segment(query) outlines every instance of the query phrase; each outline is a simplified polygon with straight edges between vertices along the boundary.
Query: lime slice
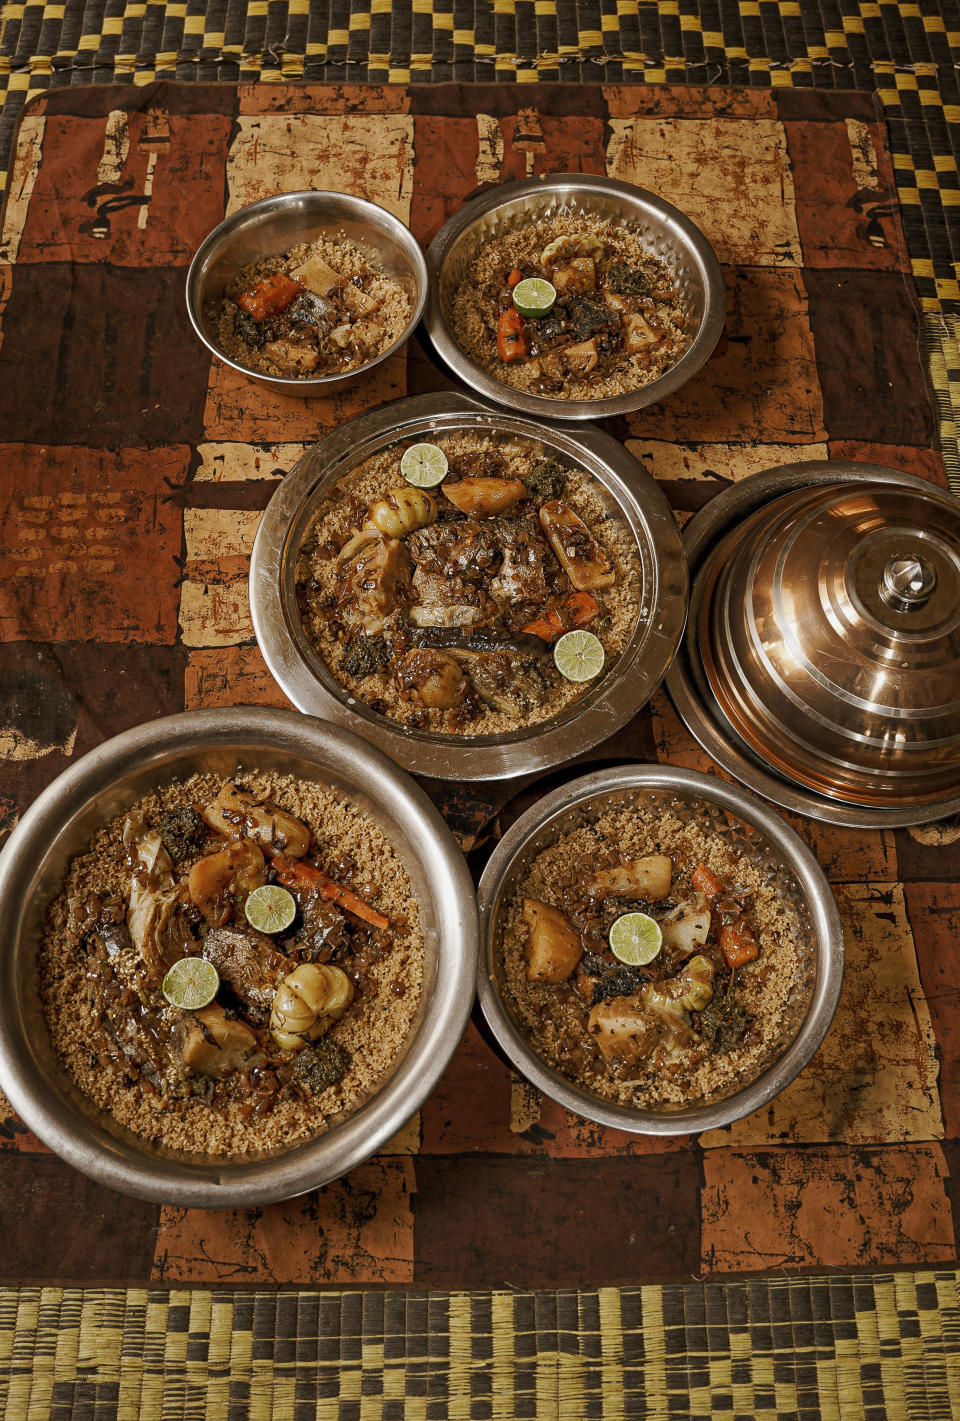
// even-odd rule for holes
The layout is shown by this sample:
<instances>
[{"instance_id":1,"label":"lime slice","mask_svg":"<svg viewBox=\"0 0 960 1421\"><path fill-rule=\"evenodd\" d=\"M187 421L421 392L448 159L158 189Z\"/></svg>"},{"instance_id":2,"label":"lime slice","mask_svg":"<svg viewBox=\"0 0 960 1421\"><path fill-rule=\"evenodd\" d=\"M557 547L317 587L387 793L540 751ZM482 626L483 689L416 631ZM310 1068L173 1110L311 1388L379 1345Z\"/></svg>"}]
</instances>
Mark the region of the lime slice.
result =
<instances>
[{"instance_id":1,"label":"lime slice","mask_svg":"<svg viewBox=\"0 0 960 1421\"><path fill-rule=\"evenodd\" d=\"M566 633L558 639L553 650L553 656L556 667L566 679L576 682L584 682L595 678L604 666L604 652L601 642L593 633L579 628Z\"/></svg>"},{"instance_id":2,"label":"lime slice","mask_svg":"<svg viewBox=\"0 0 960 1421\"><path fill-rule=\"evenodd\" d=\"M662 944L662 931L657 921L644 913L635 911L621 915L611 926L608 937L609 945L614 955L622 962L631 966L640 966L649 963L659 954Z\"/></svg>"},{"instance_id":3,"label":"lime slice","mask_svg":"<svg viewBox=\"0 0 960 1421\"><path fill-rule=\"evenodd\" d=\"M213 1001L220 984L219 974L212 963L200 957L186 957L177 961L169 968L162 981L162 993L171 1004L188 1011L198 1010Z\"/></svg>"},{"instance_id":4,"label":"lime slice","mask_svg":"<svg viewBox=\"0 0 960 1421\"><path fill-rule=\"evenodd\" d=\"M548 315L555 303L557 294L554 286L546 279L533 277L522 280L513 288L513 302L518 312L527 319L534 319Z\"/></svg>"},{"instance_id":5,"label":"lime slice","mask_svg":"<svg viewBox=\"0 0 960 1421\"><path fill-rule=\"evenodd\" d=\"M402 475L409 484L419 488L431 488L440 484L448 471L448 460L442 449L435 444L423 442L411 445L402 456L400 467Z\"/></svg>"},{"instance_id":6,"label":"lime slice","mask_svg":"<svg viewBox=\"0 0 960 1421\"><path fill-rule=\"evenodd\" d=\"M290 892L282 886L268 884L255 889L247 897L244 910L248 923L257 930L269 934L279 933L290 926L294 920L297 910L295 900Z\"/></svg>"}]
</instances>

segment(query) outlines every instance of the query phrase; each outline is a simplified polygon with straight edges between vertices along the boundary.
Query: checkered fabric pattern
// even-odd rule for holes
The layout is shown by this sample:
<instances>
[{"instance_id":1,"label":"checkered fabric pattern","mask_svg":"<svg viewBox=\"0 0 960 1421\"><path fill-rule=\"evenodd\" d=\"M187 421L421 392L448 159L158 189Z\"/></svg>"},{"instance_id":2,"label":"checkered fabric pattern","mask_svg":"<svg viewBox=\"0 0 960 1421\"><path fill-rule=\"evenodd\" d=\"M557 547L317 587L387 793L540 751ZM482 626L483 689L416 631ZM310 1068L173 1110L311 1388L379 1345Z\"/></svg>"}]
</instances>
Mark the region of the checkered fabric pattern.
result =
<instances>
[{"instance_id":1,"label":"checkered fabric pattern","mask_svg":"<svg viewBox=\"0 0 960 1421\"><path fill-rule=\"evenodd\" d=\"M955 1416L960 1387L958 1274L948 1270L890 1275L571 1291L467 1293L286 1293L29 1288L0 1296L0 1406L10 1418L36 1416L55 1421L244 1421L251 1417L293 1421L595 1421L665 1421L672 1417L710 1417L717 1421L868 1421Z\"/></svg>"}]
</instances>

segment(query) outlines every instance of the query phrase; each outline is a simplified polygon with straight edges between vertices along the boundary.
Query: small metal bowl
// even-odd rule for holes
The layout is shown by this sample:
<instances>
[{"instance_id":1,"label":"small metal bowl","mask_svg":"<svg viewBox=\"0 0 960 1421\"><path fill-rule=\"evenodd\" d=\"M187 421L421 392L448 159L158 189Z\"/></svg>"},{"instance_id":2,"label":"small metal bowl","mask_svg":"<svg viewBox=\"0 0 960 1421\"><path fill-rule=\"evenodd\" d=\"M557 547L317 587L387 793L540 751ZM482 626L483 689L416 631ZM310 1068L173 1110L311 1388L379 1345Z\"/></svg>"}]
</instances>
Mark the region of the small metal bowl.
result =
<instances>
[{"instance_id":1,"label":"small metal bowl","mask_svg":"<svg viewBox=\"0 0 960 1421\"><path fill-rule=\"evenodd\" d=\"M6 945L0 964L0 1087L33 1133L73 1167L115 1190L158 1202L206 1208L245 1207L294 1196L338 1178L372 1154L403 1126L430 1093L456 1049L473 1001L477 953L476 899L466 864L447 827L421 790L384 755L342 729L287 711L241 708L187 712L134 727L90 752L57 778L26 812L0 855L0 910ZM231 774L240 769L279 771L340 789L378 824L402 860L420 910L425 946L422 996L408 1037L385 1078L368 1098L319 1135L273 1155L230 1157L189 1154L155 1146L116 1123L78 1091L52 1049L39 996L35 958L47 907L59 892L70 860L85 849L96 830L144 795L196 771Z\"/></svg>"},{"instance_id":2,"label":"small metal bowl","mask_svg":"<svg viewBox=\"0 0 960 1421\"><path fill-rule=\"evenodd\" d=\"M573 1112L598 1123L636 1134L665 1135L696 1133L728 1124L759 1109L788 1085L810 1061L830 1027L841 992L844 958L843 932L837 907L825 877L812 852L775 812L742 789L694 771L664 766L627 765L594 772L559 788L528 810L509 830L491 856L480 883L481 945L478 988L481 1005L489 1026L512 1064L543 1092ZM757 1076L734 1084L728 1093L678 1109L636 1110L615 1104L576 1086L536 1055L504 999L501 943L505 910L538 854L586 818L620 803L637 803L689 817L707 832L721 837L734 852L748 852L761 861L772 882L798 914L807 955L801 982L788 1006L789 1029Z\"/></svg>"},{"instance_id":3,"label":"small metal bowl","mask_svg":"<svg viewBox=\"0 0 960 1421\"><path fill-rule=\"evenodd\" d=\"M233 369L280 394L305 396L326 394L361 378L409 339L422 316L427 294L426 262L415 238L405 225L385 209L367 200L333 191L310 191L278 194L243 207L226 218L205 238L191 262L186 281L187 311L194 330L213 355ZM410 318L402 334L378 356L349 372L308 378L271 376L230 359L218 346L208 314L221 300L224 290L247 264L286 252L299 243L314 240L323 235L342 235L361 251L372 266L401 285L410 300Z\"/></svg>"},{"instance_id":4,"label":"small metal bowl","mask_svg":"<svg viewBox=\"0 0 960 1421\"><path fill-rule=\"evenodd\" d=\"M647 701L664 676L680 642L686 617L687 582L681 537L662 491L618 441L591 427L572 433L490 408L469 397L444 393L404 399L352 420L308 451L278 486L261 521L254 547L250 572L250 603L256 639L273 677L298 709L342 723L384 750L411 772L466 781L507 778L555 766L585 751L612 735ZM635 540L640 566L639 604L644 610L624 650L591 690L553 718L510 733L469 737L414 729L377 712L348 693L317 654L303 630L296 594L296 565L303 538L316 509L335 484L365 460L400 440L424 440L468 431L522 437L543 447L545 453L579 465L601 496L610 516L624 521Z\"/></svg>"},{"instance_id":5,"label":"small metal bowl","mask_svg":"<svg viewBox=\"0 0 960 1421\"><path fill-rule=\"evenodd\" d=\"M726 309L726 291L720 264L705 237L689 218L663 198L622 181L574 172L503 184L467 203L437 234L426 253L431 297L424 325L441 358L468 387L484 397L541 418L564 420L598 419L630 412L660 401L684 385L708 359L721 333ZM470 266L487 242L536 220L586 214L630 225L639 235L646 250L676 271L680 300L694 337L683 355L657 379L616 397L583 401L564 400L524 392L500 380L469 357L452 335L452 301Z\"/></svg>"}]
</instances>

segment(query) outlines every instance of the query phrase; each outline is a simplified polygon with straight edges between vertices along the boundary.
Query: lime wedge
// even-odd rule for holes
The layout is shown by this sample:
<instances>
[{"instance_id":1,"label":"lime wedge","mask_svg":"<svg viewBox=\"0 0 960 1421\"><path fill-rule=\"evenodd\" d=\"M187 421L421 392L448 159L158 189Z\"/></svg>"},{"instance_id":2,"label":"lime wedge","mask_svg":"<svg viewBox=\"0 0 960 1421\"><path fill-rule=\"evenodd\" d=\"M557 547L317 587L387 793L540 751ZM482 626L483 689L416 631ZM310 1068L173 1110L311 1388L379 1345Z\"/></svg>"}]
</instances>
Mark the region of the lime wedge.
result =
<instances>
[{"instance_id":1,"label":"lime wedge","mask_svg":"<svg viewBox=\"0 0 960 1421\"><path fill-rule=\"evenodd\" d=\"M611 926L608 937L609 945L614 955L622 962L631 966L640 966L649 963L659 954L662 944L662 931L657 921L642 912L632 912L621 915Z\"/></svg>"},{"instance_id":2,"label":"lime wedge","mask_svg":"<svg viewBox=\"0 0 960 1421\"><path fill-rule=\"evenodd\" d=\"M409 484L419 488L431 488L440 484L448 471L448 460L442 449L435 444L422 442L410 446L402 456L400 467L402 475Z\"/></svg>"},{"instance_id":3,"label":"lime wedge","mask_svg":"<svg viewBox=\"0 0 960 1421\"><path fill-rule=\"evenodd\" d=\"M558 639L553 650L553 658L557 668L566 679L576 682L584 682L595 678L604 666L604 652L601 642L594 634L578 628L566 633Z\"/></svg>"},{"instance_id":4,"label":"lime wedge","mask_svg":"<svg viewBox=\"0 0 960 1421\"><path fill-rule=\"evenodd\" d=\"M257 930L269 934L273 934L281 932L290 926L294 920L297 910L295 900L290 892L282 886L268 884L255 889L247 897L244 910L248 923Z\"/></svg>"},{"instance_id":5,"label":"lime wedge","mask_svg":"<svg viewBox=\"0 0 960 1421\"><path fill-rule=\"evenodd\" d=\"M188 1011L198 1010L212 1002L220 985L219 973L212 963L200 957L186 957L177 961L169 968L162 981L162 992L169 1003Z\"/></svg>"},{"instance_id":6,"label":"lime wedge","mask_svg":"<svg viewBox=\"0 0 960 1421\"><path fill-rule=\"evenodd\" d=\"M533 319L546 316L552 310L556 300L556 289L550 282L542 278L533 277L522 280L513 288L513 302L518 312L526 318Z\"/></svg>"}]
</instances>

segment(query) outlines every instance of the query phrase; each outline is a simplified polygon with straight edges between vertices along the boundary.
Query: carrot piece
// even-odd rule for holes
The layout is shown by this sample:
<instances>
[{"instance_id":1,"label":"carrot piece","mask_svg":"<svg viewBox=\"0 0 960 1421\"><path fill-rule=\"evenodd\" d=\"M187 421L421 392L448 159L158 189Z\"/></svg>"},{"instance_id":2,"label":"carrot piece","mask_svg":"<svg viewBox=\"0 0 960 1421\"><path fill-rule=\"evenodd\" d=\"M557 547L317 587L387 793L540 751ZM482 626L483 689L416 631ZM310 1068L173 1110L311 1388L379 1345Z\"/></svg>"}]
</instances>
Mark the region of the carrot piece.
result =
<instances>
[{"instance_id":1,"label":"carrot piece","mask_svg":"<svg viewBox=\"0 0 960 1421\"><path fill-rule=\"evenodd\" d=\"M553 642L566 630L588 625L599 612L599 605L588 592L574 592L563 599L558 608L546 611L521 629L523 633L536 635L548 642Z\"/></svg>"},{"instance_id":2,"label":"carrot piece","mask_svg":"<svg viewBox=\"0 0 960 1421\"><path fill-rule=\"evenodd\" d=\"M525 324L521 315L514 309L508 309L501 313L497 321L496 334L498 355L506 364L515 359L525 357L528 353L528 344L524 329Z\"/></svg>"},{"instance_id":3,"label":"carrot piece","mask_svg":"<svg viewBox=\"0 0 960 1421\"><path fill-rule=\"evenodd\" d=\"M757 957L759 953L759 944L745 925L742 922L721 927L719 934L719 943L728 964L731 968L736 968Z\"/></svg>"},{"instance_id":4,"label":"carrot piece","mask_svg":"<svg viewBox=\"0 0 960 1421\"><path fill-rule=\"evenodd\" d=\"M248 291L241 294L237 299L236 304L259 321L280 313L290 305L302 288L281 272L258 283Z\"/></svg>"},{"instance_id":5,"label":"carrot piece","mask_svg":"<svg viewBox=\"0 0 960 1421\"><path fill-rule=\"evenodd\" d=\"M694 888L703 893L706 897L711 898L718 896L724 890L724 884L706 865L699 865L690 876Z\"/></svg>"},{"instance_id":6,"label":"carrot piece","mask_svg":"<svg viewBox=\"0 0 960 1421\"><path fill-rule=\"evenodd\" d=\"M317 890L325 897L375 927L385 930L389 925L389 919L379 913L352 891L336 883L315 866L300 860L284 860L272 858L271 863L276 872L278 881L286 887L306 892Z\"/></svg>"},{"instance_id":7,"label":"carrot piece","mask_svg":"<svg viewBox=\"0 0 960 1421\"><path fill-rule=\"evenodd\" d=\"M513 288L522 280L522 273L519 269L515 268L509 273L507 280L508 287Z\"/></svg>"}]
</instances>

